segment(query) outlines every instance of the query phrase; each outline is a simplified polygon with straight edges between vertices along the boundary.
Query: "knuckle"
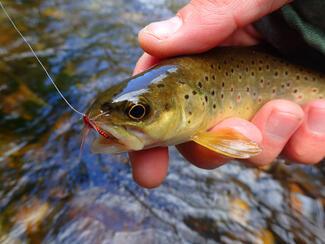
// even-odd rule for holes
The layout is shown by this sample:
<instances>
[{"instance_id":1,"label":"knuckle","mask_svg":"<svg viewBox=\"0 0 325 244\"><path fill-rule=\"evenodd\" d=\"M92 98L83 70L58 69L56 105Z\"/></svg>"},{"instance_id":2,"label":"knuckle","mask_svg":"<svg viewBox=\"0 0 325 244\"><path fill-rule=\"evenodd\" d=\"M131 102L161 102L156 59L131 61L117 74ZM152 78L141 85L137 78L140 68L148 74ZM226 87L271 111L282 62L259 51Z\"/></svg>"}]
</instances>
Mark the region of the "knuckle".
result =
<instances>
[{"instance_id":1,"label":"knuckle","mask_svg":"<svg viewBox=\"0 0 325 244\"><path fill-rule=\"evenodd\" d=\"M324 158L325 154L325 148L324 146L324 150L319 150L319 147L313 143L305 143L301 142L299 143L294 145L294 144L289 145L287 150L286 151L286 155L291 159L299 163L306 164L316 164L318 163Z\"/></svg>"}]
</instances>

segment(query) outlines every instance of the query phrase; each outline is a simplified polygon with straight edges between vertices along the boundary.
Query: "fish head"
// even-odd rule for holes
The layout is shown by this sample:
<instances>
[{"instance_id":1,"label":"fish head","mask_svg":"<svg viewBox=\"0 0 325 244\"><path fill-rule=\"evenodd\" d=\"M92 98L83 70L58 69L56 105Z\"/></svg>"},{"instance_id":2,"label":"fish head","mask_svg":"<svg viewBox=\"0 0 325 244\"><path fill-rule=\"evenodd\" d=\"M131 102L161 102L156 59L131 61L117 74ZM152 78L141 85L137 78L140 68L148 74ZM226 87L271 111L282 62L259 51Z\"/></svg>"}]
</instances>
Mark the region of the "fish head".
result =
<instances>
[{"instance_id":1,"label":"fish head","mask_svg":"<svg viewBox=\"0 0 325 244\"><path fill-rule=\"evenodd\" d=\"M163 65L119 83L111 87L98 96L87 112L84 121L87 126L93 128L98 132L99 136L93 143L92 147L92 151L96 153L115 153L140 150L152 147L166 145L170 132L176 124L180 114L173 91L168 85L164 85L164 89L160 89L159 85L166 78L170 79L171 73L177 72L177 68L173 65Z\"/></svg>"}]
</instances>

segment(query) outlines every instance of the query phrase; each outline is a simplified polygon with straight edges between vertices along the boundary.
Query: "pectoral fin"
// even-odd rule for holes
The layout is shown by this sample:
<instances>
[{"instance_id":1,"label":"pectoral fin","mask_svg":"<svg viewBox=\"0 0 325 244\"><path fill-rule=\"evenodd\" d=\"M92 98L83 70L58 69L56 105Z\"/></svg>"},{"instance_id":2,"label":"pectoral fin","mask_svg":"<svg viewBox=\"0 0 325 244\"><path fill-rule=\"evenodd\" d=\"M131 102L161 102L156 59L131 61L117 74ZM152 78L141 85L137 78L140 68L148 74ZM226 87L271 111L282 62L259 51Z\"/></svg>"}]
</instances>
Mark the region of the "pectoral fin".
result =
<instances>
[{"instance_id":1,"label":"pectoral fin","mask_svg":"<svg viewBox=\"0 0 325 244\"><path fill-rule=\"evenodd\" d=\"M221 129L223 130L215 131L201 132L195 135L192 139L195 142L215 152L231 158L245 159L249 158L258 154L262 151L258 144L240 133L232 129Z\"/></svg>"}]
</instances>

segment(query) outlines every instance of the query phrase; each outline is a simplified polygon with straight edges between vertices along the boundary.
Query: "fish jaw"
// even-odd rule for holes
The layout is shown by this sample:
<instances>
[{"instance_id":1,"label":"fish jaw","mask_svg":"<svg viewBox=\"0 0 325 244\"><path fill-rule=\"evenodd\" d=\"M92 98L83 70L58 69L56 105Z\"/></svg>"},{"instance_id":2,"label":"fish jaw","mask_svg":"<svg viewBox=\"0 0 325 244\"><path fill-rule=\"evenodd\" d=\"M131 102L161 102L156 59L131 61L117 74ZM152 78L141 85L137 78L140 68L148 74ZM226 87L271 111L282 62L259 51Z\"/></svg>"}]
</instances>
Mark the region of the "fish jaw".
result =
<instances>
[{"instance_id":1,"label":"fish jaw","mask_svg":"<svg viewBox=\"0 0 325 244\"><path fill-rule=\"evenodd\" d=\"M123 145L112 141L112 140L101 137L100 137L96 139L95 139L93 143L92 142L91 150L93 153L104 154L113 154L120 153L128 151L126 147Z\"/></svg>"},{"instance_id":2,"label":"fish jaw","mask_svg":"<svg viewBox=\"0 0 325 244\"><path fill-rule=\"evenodd\" d=\"M130 151L137 151L143 149L145 145L141 139L141 132L138 132L136 136L134 133L131 133L126 129L120 126L107 126L109 125L99 123L98 126L103 130L108 133L111 137L107 138L101 136L94 140L91 149L93 153L103 153L107 154L116 153L120 153Z\"/></svg>"}]
</instances>

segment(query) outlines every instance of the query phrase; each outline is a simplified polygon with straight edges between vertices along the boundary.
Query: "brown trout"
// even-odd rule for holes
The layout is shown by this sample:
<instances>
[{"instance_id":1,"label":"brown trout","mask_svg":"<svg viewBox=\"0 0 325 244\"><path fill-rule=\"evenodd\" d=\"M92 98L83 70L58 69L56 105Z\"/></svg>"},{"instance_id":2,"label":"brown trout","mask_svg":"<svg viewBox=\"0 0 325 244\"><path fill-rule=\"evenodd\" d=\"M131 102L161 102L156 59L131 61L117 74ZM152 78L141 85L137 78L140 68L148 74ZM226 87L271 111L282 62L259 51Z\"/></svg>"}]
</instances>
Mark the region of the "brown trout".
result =
<instances>
[{"instance_id":1,"label":"brown trout","mask_svg":"<svg viewBox=\"0 0 325 244\"><path fill-rule=\"evenodd\" d=\"M237 117L249 120L262 105L272 99L286 99L302 104L310 100L325 98L325 75L310 69L290 63L285 60L270 54L256 47L227 47L215 49L205 53L201 54L172 58L164 61L149 70L121 82L111 87L99 95L88 111L84 122L92 128L96 129L100 136L93 143L92 150L97 153L116 153L126 151L139 150L159 146L168 146L182 143L192 140L209 149L227 156L237 158L248 158L258 154L261 150L256 143L231 129L215 132L208 131L212 126L229 117Z\"/></svg>"}]
</instances>

